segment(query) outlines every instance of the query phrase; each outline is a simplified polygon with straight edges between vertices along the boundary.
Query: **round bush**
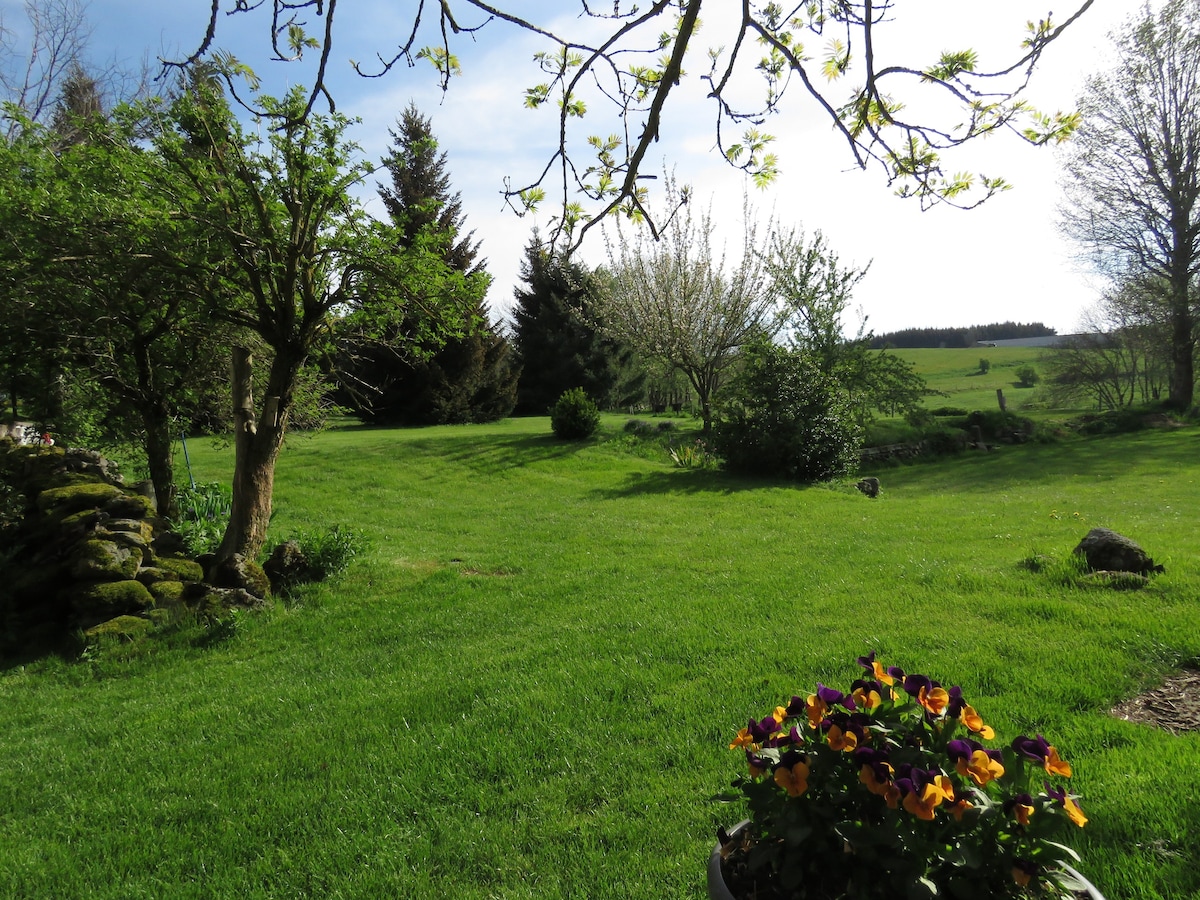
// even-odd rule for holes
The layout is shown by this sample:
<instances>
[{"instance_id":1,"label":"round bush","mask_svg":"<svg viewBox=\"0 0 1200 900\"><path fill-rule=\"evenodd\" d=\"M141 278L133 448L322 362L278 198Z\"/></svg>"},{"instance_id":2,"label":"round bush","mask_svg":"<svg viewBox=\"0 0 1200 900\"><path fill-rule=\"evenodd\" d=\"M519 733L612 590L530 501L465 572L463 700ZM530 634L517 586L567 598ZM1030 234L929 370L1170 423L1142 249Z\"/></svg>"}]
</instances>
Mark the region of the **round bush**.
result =
<instances>
[{"instance_id":1,"label":"round bush","mask_svg":"<svg viewBox=\"0 0 1200 900\"><path fill-rule=\"evenodd\" d=\"M577 440L589 437L596 431L600 420L600 413L595 403L587 395L582 388L574 388L563 393L555 404L551 411L551 425L554 433L558 438L566 440Z\"/></svg>"},{"instance_id":2,"label":"round bush","mask_svg":"<svg viewBox=\"0 0 1200 900\"><path fill-rule=\"evenodd\" d=\"M748 474L778 476L802 482L822 481L843 476L856 469L862 437L843 391L804 354L764 342L745 348L742 368L732 383L729 398L716 423L713 437L716 451L730 471Z\"/></svg>"}]
</instances>

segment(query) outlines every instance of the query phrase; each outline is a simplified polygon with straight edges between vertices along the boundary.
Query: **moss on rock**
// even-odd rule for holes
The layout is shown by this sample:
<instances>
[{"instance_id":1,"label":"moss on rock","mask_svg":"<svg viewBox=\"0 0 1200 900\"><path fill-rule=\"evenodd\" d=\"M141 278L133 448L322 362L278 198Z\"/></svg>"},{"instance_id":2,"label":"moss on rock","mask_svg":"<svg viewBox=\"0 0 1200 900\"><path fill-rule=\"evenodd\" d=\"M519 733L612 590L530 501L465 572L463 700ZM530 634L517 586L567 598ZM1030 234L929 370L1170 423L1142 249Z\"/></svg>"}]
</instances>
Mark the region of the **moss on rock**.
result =
<instances>
[{"instance_id":1,"label":"moss on rock","mask_svg":"<svg viewBox=\"0 0 1200 900\"><path fill-rule=\"evenodd\" d=\"M70 560L70 572L80 579L122 581L134 578L143 561L142 550L128 547L123 547L112 541L94 539L81 542L73 549Z\"/></svg>"},{"instance_id":2,"label":"moss on rock","mask_svg":"<svg viewBox=\"0 0 1200 900\"><path fill-rule=\"evenodd\" d=\"M87 509L101 507L122 493L118 487L101 482L91 481L65 487L53 488L40 492L37 501L37 507L44 513L53 512L62 517Z\"/></svg>"},{"instance_id":3,"label":"moss on rock","mask_svg":"<svg viewBox=\"0 0 1200 900\"><path fill-rule=\"evenodd\" d=\"M156 516L157 512L155 505L149 498L139 494L123 492L104 503L102 510L117 519L143 519Z\"/></svg>"},{"instance_id":4,"label":"moss on rock","mask_svg":"<svg viewBox=\"0 0 1200 900\"><path fill-rule=\"evenodd\" d=\"M176 576L180 581L203 581L205 573L201 565L195 561L190 559L173 557L159 557L156 564L156 568L164 570Z\"/></svg>"},{"instance_id":5,"label":"moss on rock","mask_svg":"<svg viewBox=\"0 0 1200 900\"><path fill-rule=\"evenodd\" d=\"M138 616L126 615L121 615L87 629L84 633L87 638L114 637L129 640L136 640L155 630L155 624L149 620Z\"/></svg>"},{"instance_id":6,"label":"moss on rock","mask_svg":"<svg viewBox=\"0 0 1200 900\"><path fill-rule=\"evenodd\" d=\"M151 583L147 585L149 592L159 605L179 603L183 602L185 586L183 582L176 580L163 580Z\"/></svg>"},{"instance_id":7,"label":"moss on rock","mask_svg":"<svg viewBox=\"0 0 1200 900\"><path fill-rule=\"evenodd\" d=\"M118 616L152 608L156 603L146 586L135 580L103 582L80 586L72 590L71 604L78 620L82 623L96 624Z\"/></svg>"}]
</instances>

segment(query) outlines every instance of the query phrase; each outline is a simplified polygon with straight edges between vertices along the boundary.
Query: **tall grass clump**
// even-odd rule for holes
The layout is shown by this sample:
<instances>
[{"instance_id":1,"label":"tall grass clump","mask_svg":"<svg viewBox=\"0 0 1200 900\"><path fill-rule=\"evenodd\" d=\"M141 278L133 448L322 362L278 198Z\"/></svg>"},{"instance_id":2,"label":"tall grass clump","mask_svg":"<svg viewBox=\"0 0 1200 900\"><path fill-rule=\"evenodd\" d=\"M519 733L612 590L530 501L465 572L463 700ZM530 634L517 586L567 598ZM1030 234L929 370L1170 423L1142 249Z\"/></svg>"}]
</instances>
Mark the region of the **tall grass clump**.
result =
<instances>
[{"instance_id":1,"label":"tall grass clump","mask_svg":"<svg viewBox=\"0 0 1200 900\"><path fill-rule=\"evenodd\" d=\"M228 523L232 505L232 491L225 485L215 481L180 487L177 497L178 515L172 522L173 528L183 540L189 554L194 557L215 551L220 544Z\"/></svg>"}]
</instances>

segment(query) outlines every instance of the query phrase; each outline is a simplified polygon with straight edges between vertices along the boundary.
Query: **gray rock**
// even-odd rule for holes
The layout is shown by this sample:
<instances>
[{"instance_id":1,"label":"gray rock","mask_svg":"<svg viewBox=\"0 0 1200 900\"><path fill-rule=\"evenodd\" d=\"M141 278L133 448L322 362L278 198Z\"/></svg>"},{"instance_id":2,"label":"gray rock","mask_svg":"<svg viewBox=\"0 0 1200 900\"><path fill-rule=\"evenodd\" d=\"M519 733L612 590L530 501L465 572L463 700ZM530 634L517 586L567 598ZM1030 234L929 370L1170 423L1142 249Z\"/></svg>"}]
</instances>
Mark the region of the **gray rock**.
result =
<instances>
[{"instance_id":1,"label":"gray rock","mask_svg":"<svg viewBox=\"0 0 1200 900\"><path fill-rule=\"evenodd\" d=\"M246 558L239 554L233 554L229 559L217 564L211 575L210 580L214 587L226 589L243 590L257 598L266 598L270 592L270 582L262 567L252 560Z\"/></svg>"},{"instance_id":2,"label":"gray rock","mask_svg":"<svg viewBox=\"0 0 1200 900\"><path fill-rule=\"evenodd\" d=\"M867 496L871 498L877 497L880 491L880 483L878 478L874 477L864 477L857 482L856 487Z\"/></svg>"},{"instance_id":3,"label":"gray rock","mask_svg":"<svg viewBox=\"0 0 1200 900\"><path fill-rule=\"evenodd\" d=\"M133 579L142 563L143 555L140 550L120 546L112 541L100 540L86 540L77 545L72 554L70 565L70 573L77 578L90 581L117 581Z\"/></svg>"},{"instance_id":4,"label":"gray rock","mask_svg":"<svg viewBox=\"0 0 1200 900\"><path fill-rule=\"evenodd\" d=\"M1156 564L1136 542L1114 531L1104 528L1093 528L1081 541L1073 552L1084 556L1089 569L1093 571L1118 572L1128 572L1144 575L1164 572L1164 567Z\"/></svg>"},{"instance_id":5,"label":"gray rock","mask_svg":"<svg viewBox=\"0 0 1200 900\"><path fill-rule=\"evenodd\" d=\"M269 559L264 563L263 568L270 581L274 591L279 592L291 586L316 579L317 573L313 569L298 542L291 539L276 546Z\"/></svg>"}]
</instances>

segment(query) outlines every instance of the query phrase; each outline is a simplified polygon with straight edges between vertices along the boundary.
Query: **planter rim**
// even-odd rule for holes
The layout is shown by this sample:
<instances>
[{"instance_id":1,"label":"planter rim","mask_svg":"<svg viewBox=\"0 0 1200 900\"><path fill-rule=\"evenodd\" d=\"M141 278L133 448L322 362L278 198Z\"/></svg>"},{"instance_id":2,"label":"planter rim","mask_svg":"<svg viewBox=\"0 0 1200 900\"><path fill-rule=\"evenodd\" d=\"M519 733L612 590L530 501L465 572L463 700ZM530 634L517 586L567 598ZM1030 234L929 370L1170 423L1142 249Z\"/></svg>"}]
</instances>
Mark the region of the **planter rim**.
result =
<instances>
[{"instance_id":1,"label":"planter rim","mask_svg":"<svg viewBox=\"0 0 1200 900\"><path fill-rule=\"evenodd\" d=\"M719 841L710 853L707 870L707 883L709 900L737 900L724 882L722 867L721 846ZM1096 886L1070 865L1063 863L1059 866L1069 875L1080 883L1091 900L1105 900L1104 896ZM750 825L750 819L745 819L727 831L732 836Z\"/></svg>"}]
</instances>

